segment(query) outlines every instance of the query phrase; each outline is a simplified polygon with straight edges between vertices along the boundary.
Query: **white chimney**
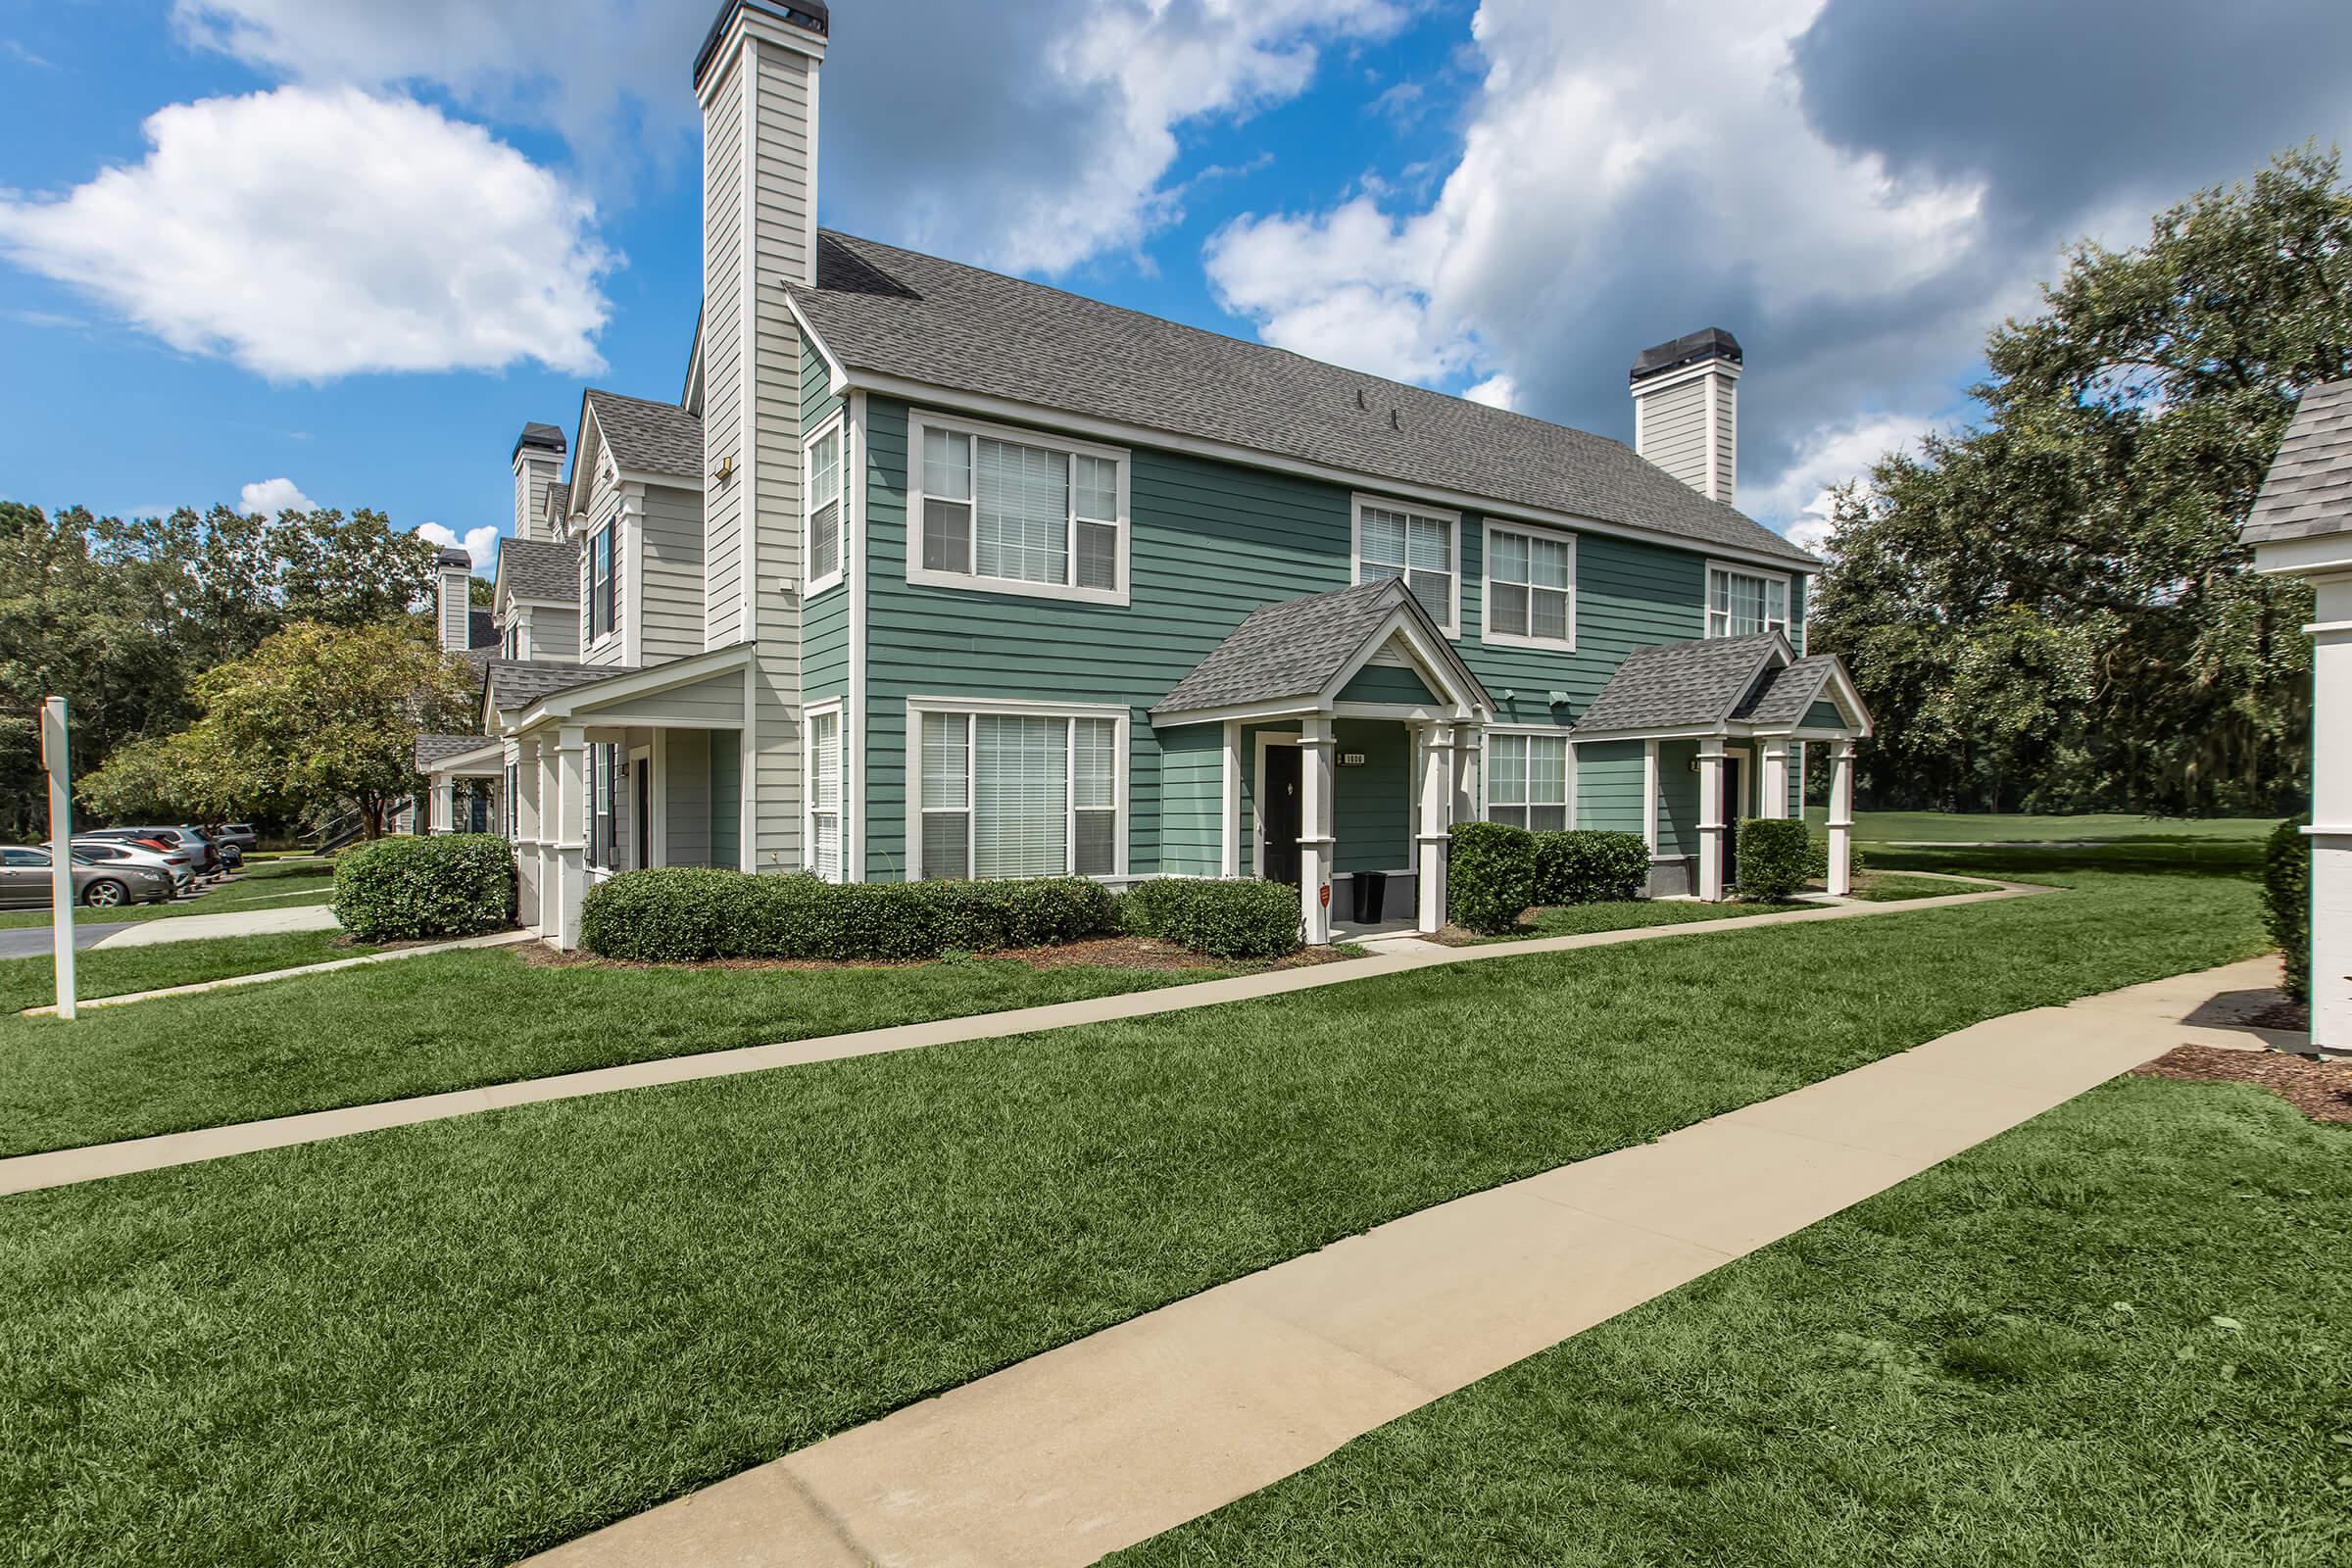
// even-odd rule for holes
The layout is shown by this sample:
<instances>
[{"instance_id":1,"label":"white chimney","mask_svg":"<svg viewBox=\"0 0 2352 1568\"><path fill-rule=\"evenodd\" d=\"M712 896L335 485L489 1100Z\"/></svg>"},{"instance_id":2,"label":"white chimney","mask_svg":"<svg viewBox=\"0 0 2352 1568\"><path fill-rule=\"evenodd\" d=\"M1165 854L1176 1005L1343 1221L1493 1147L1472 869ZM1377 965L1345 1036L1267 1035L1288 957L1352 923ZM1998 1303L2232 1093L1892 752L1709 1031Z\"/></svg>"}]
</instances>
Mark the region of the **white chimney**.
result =
<instances>
[{"instance_id":1,"label":"white chimney","mask_svg":"<svg viewBox=\"0 0 2352 1568\"><path fill-rule=\"evenodd\" d=\"M512 462L514 484L514 533L518 539L533 540L547 512L546 496L558 484L566 443L563 432L552 424L527 422L514 447Z\"/></svg>"},{"instance_id":2,"label":"white chimney","mask_svg":"<svg viewBox=\"0 0 2352 1568\"><path fill-rule=\"evenodd\" d=\"M1628 376L1636 407L1636 452L1709 499L1734 503L1737 466L1737 384L1743 363L1741 348L1730 332L1710 327L1650 348L1639 356Z\"/></svg>"},{"instance_id":3,"label":"white chimney","mask_svg":"<svg viewBox=\"0 0 2352 1568\"><path fill-rule=\"evenodd\" d=\"M453 548L440 551L436 572L436 603L440 645L447 652L463 652L469 646L471 559L466 550Z\"/></svg>"}]
</instances>

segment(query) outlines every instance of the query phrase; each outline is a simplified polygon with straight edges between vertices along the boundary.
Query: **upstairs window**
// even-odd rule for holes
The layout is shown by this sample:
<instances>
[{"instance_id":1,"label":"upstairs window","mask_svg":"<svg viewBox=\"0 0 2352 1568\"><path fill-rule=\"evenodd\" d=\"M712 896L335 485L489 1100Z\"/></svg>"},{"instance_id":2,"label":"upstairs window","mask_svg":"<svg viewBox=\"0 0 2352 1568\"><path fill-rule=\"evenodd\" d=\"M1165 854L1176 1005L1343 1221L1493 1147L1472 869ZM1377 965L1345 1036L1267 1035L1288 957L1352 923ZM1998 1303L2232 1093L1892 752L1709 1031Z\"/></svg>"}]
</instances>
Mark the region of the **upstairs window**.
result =
<instances>
[{"instance_id":1,"label":"upstairs window","mask_svg":"<svg viewBox=\"0 0 2352 1568\"><path fill-rule=\"evenodd\" d=\"M1710 566L1706 636L1713 638L1751 635L1772 629L1788 634L1788 579L1784 575L1750 572L1730 566Z\"/></svg>"},{"instance_id":2,"label":"upstairs window","mask_svg":"<svg viewBox=\"0 0 2352 1568\"><path fill-rule=\"evenodd\" d=\"M917 583L1124 604L1127 591L1127 494L1125 454L917 415L910 422L910 518L920 540L909 561L908 579Z\"/></svg>"},{"instance_id":3,"label":"upstairs window","mask_svg":"<svg viewBox=\"0 0 2352 1568\"><path fill-rule=\"evenodd\" d=\"M808 592L813 594L841 580L847 557L847 511L845 499L844 424L837 418L826 425L809 443L806 455L806 540Z\"/></svg>"},{"instance_id":4,"label":"upstairs window","mask_svg":"<svg viewBox=\"0 0 2352 1568\"><path fill-rule=\"evenodd\" d=\"M591 547L590 581L591 637L599 639L614 630L613 526L609 523L594 533Z\"/></svg>"},{"instance_id":5,"label":"upstairs window","mask_svg":"<svg viewBox=\"0 0 2352 1568\"><path fill-rule=\"evenodd\" d=\"M1357 498L1355 527L1356 582L1363 583L1386 579L1401 579L1434 620L1450 636L1458 627L1456 567L1459 518L1451 514L1417 512L1375 500Z\"/></svg>"},{"instance_id":6,"label":"upstairs window","mask_svg":"<svg viewBox=\"0 0 2352 1568\"><path fill-rule=\"evenodd\" d=\"M1573 537L1491 527L1487 535L1487 589L1485 636L1490 641L1570 649L1574 648L1574 544Z\"/></svg>"},{"instance_id":7,"label":"upstairs window","mask_svg":"<svg viewBox=\"0 0 2352 1568\"><path fill-rule=\"evenodd\" d=\"M1493 733L1489 737L1489 820L1534 830L1564 830L1568 825L1568 740L1562 736Z\"/></svg>"},{"instance_id":8,"label":"upstairs window","mask_svg":"<svg viewBox=\"0 0 2352 1568\"><path fill-rule=\"evenodd\" d=\"M1021 712L923 711L919 717L919 876L930 879L1116 875L1122 831L1118 780L1120 723L1116 718Z\"/></svg>"}]
</instances>

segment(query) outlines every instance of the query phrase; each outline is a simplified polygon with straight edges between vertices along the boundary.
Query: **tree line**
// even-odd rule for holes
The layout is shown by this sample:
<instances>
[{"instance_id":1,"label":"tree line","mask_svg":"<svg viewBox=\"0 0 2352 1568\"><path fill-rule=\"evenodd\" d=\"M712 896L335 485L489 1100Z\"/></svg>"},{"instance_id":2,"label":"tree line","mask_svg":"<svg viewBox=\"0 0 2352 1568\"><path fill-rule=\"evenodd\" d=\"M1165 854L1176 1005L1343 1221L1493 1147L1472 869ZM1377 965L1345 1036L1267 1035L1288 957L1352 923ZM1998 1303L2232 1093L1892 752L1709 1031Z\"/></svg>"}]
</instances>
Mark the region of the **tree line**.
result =
<instances>
[{"instance_id":1,"label":"tree line","mask_svg":"<svg viewBox=\"0 0 2352 1568\"><path fill-rule=\"evenodd\" d=\"M2245 184L2201 192L2156 216L2146 243L2115 251L2085 241L2069 250L2037 315L1991 331L1974 424L1880 461L1867 480L1838 492L1810 631L1812 649L1843 655L1880 727L1859 760L1861 799L1878 808L2274 814L2299 810L2308 796L2312 596L2306 584L2258 576L2238 533L2303 388L2352 372L2352 195L2341 181L2337 152L2282 153Z\"/></svg>"}]
</instances>

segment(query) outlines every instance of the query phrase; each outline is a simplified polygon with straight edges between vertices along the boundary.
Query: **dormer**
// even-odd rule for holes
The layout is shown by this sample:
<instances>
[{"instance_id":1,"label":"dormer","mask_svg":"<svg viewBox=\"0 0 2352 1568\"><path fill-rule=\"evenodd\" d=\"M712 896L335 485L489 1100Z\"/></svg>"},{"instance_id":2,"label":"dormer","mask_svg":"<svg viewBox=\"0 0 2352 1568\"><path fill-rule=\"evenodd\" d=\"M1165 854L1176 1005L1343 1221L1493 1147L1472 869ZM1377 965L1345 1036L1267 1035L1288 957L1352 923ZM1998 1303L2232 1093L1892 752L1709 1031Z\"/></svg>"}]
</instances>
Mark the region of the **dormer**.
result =
<instances>
[{"instance_id":1,"label":"dormer","mask_svg":"<svg viewBox=\"0 0 2352 1568\"><path fill-rule=\"evenodd\" d=\"M700 653L704 646L704 530L702 481L702 421L682 407L592 389L585 394L569 485L567 530L578 548L575 578L583 664L635 667Z\"/></svg>"}]
</instances>

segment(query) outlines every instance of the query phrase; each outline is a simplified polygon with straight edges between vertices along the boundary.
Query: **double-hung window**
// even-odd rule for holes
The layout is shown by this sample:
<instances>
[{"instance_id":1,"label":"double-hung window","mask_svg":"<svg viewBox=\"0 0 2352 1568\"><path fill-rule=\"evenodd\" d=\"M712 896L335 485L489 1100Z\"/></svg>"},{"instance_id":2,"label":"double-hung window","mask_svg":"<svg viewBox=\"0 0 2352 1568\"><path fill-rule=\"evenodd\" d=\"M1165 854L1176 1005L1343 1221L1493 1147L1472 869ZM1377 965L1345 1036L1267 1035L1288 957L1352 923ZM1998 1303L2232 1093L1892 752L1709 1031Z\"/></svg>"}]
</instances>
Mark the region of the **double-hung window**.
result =
<instances>
[{"instance_id":1,"label":"double-hung window","mask_svg":"<svg viewBox=\"0 0 2352 1568\"><path fill-rule=\"evenodd\" d=\"M1485 637L1490 641L1574 649L1574 540L1564 535L1492 527L1487 532Z\"/></svg>"},{"instance_id":2,"label":"double-hung window","mask_svg":"<svg viewBox=\"0 0 2352 1568\"><path fill-rule=\"evenodd\" d=\"M619 748L615 745L598 744L588 748L592 775L590 794L592 816L589 859L591 864L608 869L617 868L617 818Z\"/></svg>"},{"instance_id":3,"label":"double-hung window","mask_svg":"<svg viewBox=\"0 0 2352 1568\"><path fill-rule=\"evenodd\" d=\"M1123 723L1118 717L1023 711L924 710L913 714L919 782L918 875L928 879L1118 875L1123 833L1119 764Z\"/></svg>"},{"instance_id":4,"label":"double-hung window","mask_svg":"<svg viewBox=\"0 0 2352 1568\"><path fill-rule=\"evenodd\" d=\"M830 883L844 880L843 830L843 751L840 710L828 709L809 711L808 724L807 815L808 865L814 874Z\"/></svg>"},{"instance_id":5,"label":"double-hung window","mask_svg":"<svg viewBox=\"0 0 2352 1568\"><path fill-rule=\"evenodd\" d=\"M926 584L1121 604L1127 599L1127 457L1122 451L1083 446L1039 435L917 415L909 420L910 515L919 539L909 556L908 580Z\"/></svg>"},{"instance_id":6,"label":"double-hung window","mask_svg":"<svg viewBox=\"0 0 2352 1568\"><path fill-rule=\"evenodd\" d=\"M1362 583L1385 579L1401 579L1431 616L1450 636L1457 630L1457 569L1459 519L1452 514L1422 512L1360 496L1355 503L1356 582Z\"/></svg>"},{"instance_id":7,"label":"double-hung window","mask_svg":"<svg viewBox=\"0 0 2352 1568\"><path fill-rule=\"evenodd\" d=\"M591 548L591 637L600 638L614 630L614 525L610 522L593 534Z\"/></svg>"},{"instance_id":8,"label":"double-hung window","mask_svg":"<svg viewBox=\"0 0 2352 1568\"><path fill-rule=\"evenodd\" d=\"M1788 580L1783 575L1752 572L1730 566L1712 565L1709 569L1707 635L1711 638L1750 635L1772 629L1788 634Z\"/></svg>"},{"instance_id":9,"label":"double-hung window","mask_svg":"<svg viewBox=\"0 0 2352 1568\"><path fill-rule=\"evenodd\" d=\"M805 457L805 547L807 554L808 592L813 594L841 580L847 558L847 500L845 490L845 424L837 417L826 424L808 443Z\"/></svg>"},{"instance_id":10,"label":"double-hung window","mask_svg":"<svg viewBox=\"0 0 2352 1568\"><path fill-rule=\"evenodd\" d=\"M1563 736L1494 733L1488 737L1488 818L1493 821L1535 830L1561 830L1569 826L1568 740Z\"/></svg>"},{"instance_id":11,"label":"double-hung window","mask_svg":"<svg viewBox=\"0 0 2352 1568\"><path fill-rule=\"evenodd\" d=\"M503 798L505 832L511 842L518 837L519 808L518 767L516 763L511 762L505 765Z\"/></svg>"}]
</instances>

